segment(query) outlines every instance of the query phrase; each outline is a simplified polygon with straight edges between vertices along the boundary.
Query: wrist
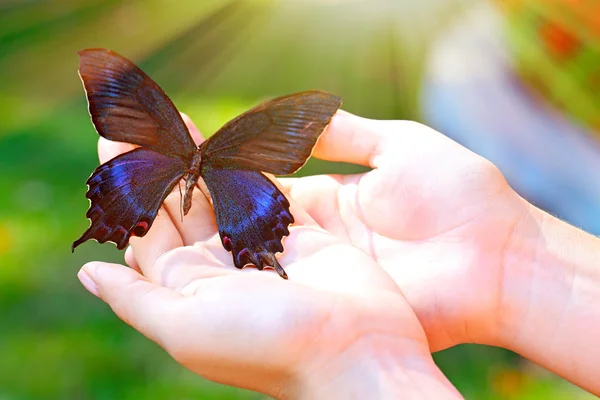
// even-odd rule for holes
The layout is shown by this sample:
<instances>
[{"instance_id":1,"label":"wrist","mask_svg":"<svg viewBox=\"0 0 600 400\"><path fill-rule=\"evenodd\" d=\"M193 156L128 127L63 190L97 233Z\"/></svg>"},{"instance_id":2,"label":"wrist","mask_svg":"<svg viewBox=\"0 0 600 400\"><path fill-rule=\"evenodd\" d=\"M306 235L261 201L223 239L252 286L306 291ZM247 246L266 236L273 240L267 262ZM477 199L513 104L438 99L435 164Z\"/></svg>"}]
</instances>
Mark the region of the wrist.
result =
<instances>
[{"instance_id":1,"label":"wrist","mask_svg":"<svg viewBox=\"0 0 600 400\"><path fill-rule=\"evenodd\" d=\"M526 314L531 301L530 294L533 282L539 278L535 277L539 257L544 250L541 228L544 224L547 217L538 209L523 199L527 206L527 210L519 222L514 228L506 246L506 250L503 256L500 280L498 316L496 315L497 326L496 335L493 339L498 343L487 343L508 347L519 334L521 328L527 316Z\"/></svg>"},{"instance_id":2,"label":"wrist","mask_svg":"<svg viewBox=\"0 0 600 400\"><path fill-rule=\"evenodd\" d=\"M434 363L426 343L413 340L382 336L373 336L358 340L336 358L319 366L306 371L298 380L293 389L285 397L293 399L324 399L337 398L420 399L424 398L455 399L462 398Z\"/></svg>"},{"instance_id":3,"label":"wrist","mask_svg":"<svg viewBox=\"0 0 600 400\"><path fill-rule=\"evenodd\" d=\"M504 276L501 307L498 330L498 345L508 348L534 361L579 385L598 393L600 385L593 382L591 371L595 370L600 352L597 345L597 339L600 335L600 278L600 240L530 205L530 212L515 231L504 261Z\"/></svg>"},{"instance_id":4,"label":"wrist","mask_svg":"<svg viewBox=\"0 0 600 400\"><path fill-rule=\"evenodd\" d=\"M504 273L501 312L499 320L500 335L499 340L511 344L521 336L528 333L528 329L543 329L548 334L555 330L563 321L559 318L571 301L576 289L575 280L580 279L597 281L600 286L598 270L600 250L598 239L566 223L531 205L530 211L515 231L504 259L503 268Z\"/></svg>"}]
</instances>

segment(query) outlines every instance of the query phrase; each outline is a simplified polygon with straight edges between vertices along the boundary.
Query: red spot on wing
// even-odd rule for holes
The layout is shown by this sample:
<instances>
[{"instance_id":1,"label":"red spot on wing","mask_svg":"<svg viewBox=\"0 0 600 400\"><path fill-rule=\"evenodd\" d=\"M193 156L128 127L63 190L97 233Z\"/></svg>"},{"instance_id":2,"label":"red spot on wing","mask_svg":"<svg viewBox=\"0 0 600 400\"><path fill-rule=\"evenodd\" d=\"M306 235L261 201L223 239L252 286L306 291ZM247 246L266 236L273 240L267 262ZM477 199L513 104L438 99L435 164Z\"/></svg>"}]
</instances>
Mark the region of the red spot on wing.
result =
<instances>
[{"instance_id":1,"label":"red spot on wing","mask_svg":"<svg viewBox=\"0 0 600 400\"><path fill-rule=\"evenodd\" d=\"M133 230L132 235L133 236L137 236L139 237L144 236L147 231L149 227L149 226L148 222L144 221L140 221Z\"/></svg>"},{"instance_id":2,"label":"red spot on wing","mask_svg":"<svg viewBox=\"0 0 600 400\"><path fill-rule=\"evenodd\" d=\"M232 244L230 237L224 236L222 240L222 242L224 247L227 251L231 251L233 247Z\"/></svg>"}]
</instances>

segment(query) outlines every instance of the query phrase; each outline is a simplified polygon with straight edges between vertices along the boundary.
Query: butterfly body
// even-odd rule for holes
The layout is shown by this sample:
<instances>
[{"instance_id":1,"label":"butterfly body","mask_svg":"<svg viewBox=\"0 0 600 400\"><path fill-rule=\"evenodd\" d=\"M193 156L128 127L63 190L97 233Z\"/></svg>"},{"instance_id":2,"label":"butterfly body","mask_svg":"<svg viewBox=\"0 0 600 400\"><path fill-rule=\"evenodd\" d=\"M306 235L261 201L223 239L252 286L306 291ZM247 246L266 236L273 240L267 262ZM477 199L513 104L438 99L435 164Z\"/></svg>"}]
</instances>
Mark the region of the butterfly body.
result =
<instances>
[{"instance_id":1,"label":"butterfly body","mask_svg":"<svg viewBox=\"0 0 600 400\"><path fill-rule=\"evenodd\" d=\"M201 170L202 154L198 147L195 152L191 161L186 179L185 193L182 199L182 207L183 215L187 215L191 207L192 198L193 190L199 179L201 174Z\"/></svg>"},{"instance_id":2,"label":"butterfly body","mask_svg":"<svg viewBox=\"0 0 600 400\"><path fill-rule=\"evenodd\" d=\"M251 264L261 270L265 267L274 268L283 278L288 277L274 255L283 251L282 238L289 234L288 226L294 221L287 199L261 171L283 175L293 173L307 161L318 138L341 105L341 98L319 91L311 91L280 97L259 105L224 125L218 132L199 146L195 145L178 111L162 89L129 60L107 49L88 49L80 52L80 75L87 95L90 114L97 132L107 139L135 144L141 147L116 157L97 168L87 182L89 188L86 196L92 204L86 214L92 224L73 245L72 249L92 238L101 243L112 241L121 249L126 246L131 236L144 236L150 228L165 198L183 178L186 183L181 205L184 216L191 208L193 191L199 179L203 179L210 193L223 247L232 253L233 263L238 269Z\"/></svg>"}]
</instances>

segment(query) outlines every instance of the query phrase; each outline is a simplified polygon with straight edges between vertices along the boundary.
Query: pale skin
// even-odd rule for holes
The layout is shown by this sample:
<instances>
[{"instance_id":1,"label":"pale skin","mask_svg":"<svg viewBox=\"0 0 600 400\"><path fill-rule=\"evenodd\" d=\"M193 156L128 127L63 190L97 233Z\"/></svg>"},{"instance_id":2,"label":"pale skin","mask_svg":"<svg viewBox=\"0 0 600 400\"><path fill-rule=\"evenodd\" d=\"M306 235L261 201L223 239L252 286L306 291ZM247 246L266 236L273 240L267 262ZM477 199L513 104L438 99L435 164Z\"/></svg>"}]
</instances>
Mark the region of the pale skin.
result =
<instances>
[{"instance_id":1,"label":"pale skin","mask_svg":"<svg viewBox=\"0 0 600 400\"><path fill-rule=\"evenodd\" d=\"M600 240L537 209L514 192L494 165L428 127L413 122L368 120L340 111L321 137L313 155L319 158L370 166L374 170L360 175L279 179L279 185L290 200L296 221L280 259L290 278L287 282L271 271L237 270L219 240L212 207L200 190L195 193L189 214L181 221L179 191L170 194L146 237L132 239L125 257L129 267L99 262L87 263L78 274L85 287L108 303L119 317L166 349L179 363L208 379L261 392L280 398L394 398L461 398L433 362L430 353L468 341L510 348L595 394L600 394L600 374L596 365L600 355L600 258ZM99 149L101 163L129 149L129 145L100 140ZM186 124L198 144L202 139L197 129L185 115Z\"/></svg>"}]
</instances>

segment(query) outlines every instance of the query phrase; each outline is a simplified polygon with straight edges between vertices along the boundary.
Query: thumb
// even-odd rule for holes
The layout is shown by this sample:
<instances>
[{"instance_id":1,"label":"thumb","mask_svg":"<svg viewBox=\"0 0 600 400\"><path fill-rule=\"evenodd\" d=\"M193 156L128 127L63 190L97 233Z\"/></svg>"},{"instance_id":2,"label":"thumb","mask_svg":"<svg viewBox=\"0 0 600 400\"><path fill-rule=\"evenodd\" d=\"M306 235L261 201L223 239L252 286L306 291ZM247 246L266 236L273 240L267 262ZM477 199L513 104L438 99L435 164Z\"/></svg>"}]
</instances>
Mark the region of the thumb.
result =
<instances>
[{"instance_id":1,"label":"thumb","mask_svg":"<svg viewBox=\"0 0 600 400\"><path fill-rule=\"evenodd\" d=\"M85 288L93 294L99 297L109 305L118 317L147 337L164 347L177 328L176 315L183 298L179 293L164 287L152 283L136 271L121 265L101 262L92 262L83 266L77 276Z\"/></svg>"}]
</instances>

